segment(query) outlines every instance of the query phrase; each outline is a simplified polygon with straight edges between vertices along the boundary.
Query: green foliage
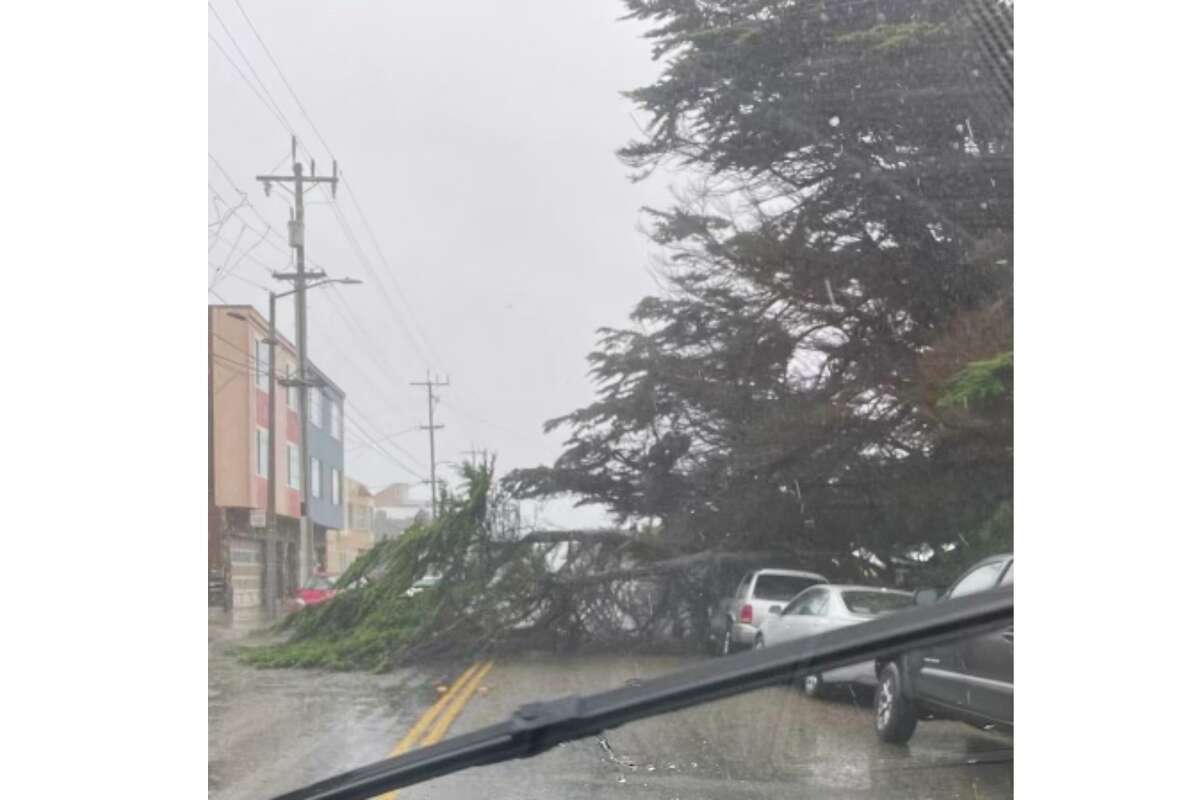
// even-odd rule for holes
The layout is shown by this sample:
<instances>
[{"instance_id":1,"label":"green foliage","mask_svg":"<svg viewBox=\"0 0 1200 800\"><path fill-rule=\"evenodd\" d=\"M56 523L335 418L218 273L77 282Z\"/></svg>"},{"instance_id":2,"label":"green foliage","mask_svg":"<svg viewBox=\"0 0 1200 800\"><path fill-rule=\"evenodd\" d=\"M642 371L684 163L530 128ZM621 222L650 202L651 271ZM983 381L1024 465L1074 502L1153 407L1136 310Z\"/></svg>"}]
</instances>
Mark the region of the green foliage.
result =
<instances>
[{"instance_id":1,"label":"green foliage","mask_svg":"<svg viewBox=\"0 0 1200 800\"><path fill-rule=\"evenodd\" d=\"M663 65L658 79L627 94L651 121L642 137L619 152L639 172L665 164L685 165L699 178L674 207L650 212L652 240L663 249L662 292L637 304L626 327L604 329L589 360L598 391L593 403L546 423L570 434L554 464L509 473L505 482L521 497L571 493L633 522L652 521L665 539L697 550L773 548L848 560L860 547L885 558L925 546L939 548L984 525L1012 493L1011 364L1012 228L1012 118L969 3L958 0L892 0L827 9L818 3L712 3L695 0L625 0L631 16L654 25L648 34Z\"/></svg>"},{"instance_id":2,"label":"green foliage","mask_svg":"<svg viewBox=\"0 0 1200 800\"><path fill-rule=\"evenodd\" d=\"M917 21L898 24L879 24L865 30L854 31L835 37L838 44L855 45L877 51L890 52L910 48L926 46L937 39L946 37L949 32L948 25Z\"/></svg>"},{"instance_id":3,"label":"green foliage","mask_svg":"<svg viewBox=\"0 0 1200 800\"><path fill-rule=\"evenodd\" d=\"M971 362L948 382L943 393L936 404L941 407L957 407L966 408L1012 394L1013 352L1008 351L986 360Z\"/></svg>"},{"instance_id":4,"label":"green foliage","mask_svg":"<svg viewBox=\"0 0 1200 800\"><path fill-rule=\"evenodd\" d=\"M466 488L461 495L447 494L439 519L411 529L398 539L380 542L356 560L339 579L337 595L322 604L302 609L287 620L284 629L291 635L285 643L246 649L241 656L246 663L262 667L318 667L337 670L352 669L387 670L404 659L415 645L428 644L454 627L455 616L488 579L480 569L481 553L494 531L496 521L492 516L492 465L462 465ZM408 594L415 581L432 571L444 576L441 584L414 595ZM454 632L453 637L468 638L480 632L476 626Z\"/></svg>"},{"instance_id":5,"label":"green foliage","mask_svg":"<svg viewBox=\"0 0 1200 800\"><path fill-rule=\"evenodd\" d=\"M430 599L421 595L409 598L400 593L388 593L377 586L358 591L391 595L364 602L363 596L340 595L321 605L336 613L323 615L319 624L310 612L321 610L321 606L299 612L309 616L307 624L298 626L296 634L286 643L246 649L241 655L245 663L264 668L293 667L341 670L364 669L382 671L391 667L397 658L419 633ZM344 614L347 608L353 606L361 607L371 606L370 613Z\"/></svg>"}]
</instances>

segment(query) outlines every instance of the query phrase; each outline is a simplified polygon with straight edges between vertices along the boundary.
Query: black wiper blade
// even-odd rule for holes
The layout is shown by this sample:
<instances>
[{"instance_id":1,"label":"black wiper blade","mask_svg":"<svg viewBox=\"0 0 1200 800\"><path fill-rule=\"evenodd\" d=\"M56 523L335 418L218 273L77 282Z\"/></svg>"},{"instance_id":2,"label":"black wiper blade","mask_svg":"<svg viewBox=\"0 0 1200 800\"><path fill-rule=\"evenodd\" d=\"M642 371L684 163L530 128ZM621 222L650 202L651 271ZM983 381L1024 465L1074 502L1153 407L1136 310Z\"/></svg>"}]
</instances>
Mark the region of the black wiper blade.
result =
<instances>
[{"instance_id":1,"label":"black wiper blade","mask_svg":"<svg viewBox=\"0 0 1200 800\"><path fill-rule=\"evenodd\" d=\"M629 686L582 696L574 695L520 707L510 720L359 768L279 796L274 800L365 800L381 793L473 767L537 755L561 743L598 734L628 722L791 681L797 673L827 670L981 633L1012 623L1014 612L1012 586L903 611L882 618L808 638L713 661Z\"/></svg>"}]
</instances>

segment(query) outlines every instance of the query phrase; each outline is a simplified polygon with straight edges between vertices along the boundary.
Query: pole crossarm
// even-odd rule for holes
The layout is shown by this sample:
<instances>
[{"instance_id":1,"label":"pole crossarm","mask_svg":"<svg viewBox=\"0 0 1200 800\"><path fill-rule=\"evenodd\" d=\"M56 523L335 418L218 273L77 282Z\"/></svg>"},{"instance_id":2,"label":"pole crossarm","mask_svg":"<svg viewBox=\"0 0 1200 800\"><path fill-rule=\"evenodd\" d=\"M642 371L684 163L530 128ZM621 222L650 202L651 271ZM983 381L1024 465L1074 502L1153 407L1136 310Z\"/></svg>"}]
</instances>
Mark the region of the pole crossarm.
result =
<instances>
[{"instance_id":1,"label":"pole crossarm","mask_svg":"<svg viewBox=\"0 0 1200 800\"><path fill-rule=\"evenodd\" d=\"M283 175L277 176L265 175L255 176L256 180L264 182L276 182L288 184L292 184L297 180L297 176L293 175ZM335 176L301 176L298 180L311 183L336 183L339 179Z\"/></svg>"}]
</instances>

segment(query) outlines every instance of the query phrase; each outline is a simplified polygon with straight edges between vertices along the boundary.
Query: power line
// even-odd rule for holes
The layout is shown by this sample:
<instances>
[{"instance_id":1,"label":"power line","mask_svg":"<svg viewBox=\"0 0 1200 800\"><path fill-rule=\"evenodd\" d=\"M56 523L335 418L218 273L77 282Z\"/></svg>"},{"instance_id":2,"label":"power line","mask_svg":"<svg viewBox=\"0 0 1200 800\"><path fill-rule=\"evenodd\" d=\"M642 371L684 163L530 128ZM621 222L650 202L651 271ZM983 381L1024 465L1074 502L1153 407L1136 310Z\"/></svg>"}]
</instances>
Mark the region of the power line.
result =
<instances>
[{"instance_id":1,"label":"power line","mask_svg":"<svg viewBox=\"0 0 1200 800\"><path fill-rule=\"evenodd\" d=\"M410 452L392 441L395 435L383 435L367 414L347 399L346 403L347 409L360 418L359 426L367 433L377 438L378 446L387 445L415 464L419 463L418 459ZM390 392L381 389L376 382L376 372L361 367L358 362L348 359L343 362L353 368L355 372L366 378L380 397L390 397ZM332 308L348 327L352 327L351 319L344 316L335 304ZM388 368L382 366L378 374L386 374L390 372ZM366 336L366 342L373 343L377 340ZM373 356L373 349L364 349L368 355Z\"/></svg>"},{"instance_id":2,"label":"power line","mask_svg":"<svg viewBox=\"0 0 1200 800\"><path fill-rule=\"evenodd\" d=\"M413 320L422 343L409 330L403 322L403 316L383 285L384 281L374 270L336 203L334 209L345 234L364 265L380 285L380 290L401 326L402 331L418 351L426 352L424 361L436 360L436 354L416 322L416 316L405 300L402 292L373 231L355 195L346 182L347 190L356 209L390 279L409 315ZM272 52L239 0L234 0L241 14L275 69L304 118L308 123L330 158L334 158L332 149L303 104Z\"/></svg>"},{"instance_id":3,"label":"power line","mask_svg":"<svg viewBox=\"0 0 1200 800\"><path fill-rule=\"evenodd\" d=\"M363 329L348 302L335 285L331 290L331 305L345 323L352 333L358 332L367 346L363 349L368 353L384 373L390 372L391 368L384 363L388 359L379 357L378 352L375 348L378 344L378 340ZM345 310L344 314L339 310L339 306Z\"/></svg>"},{"instance_id":4,"label":"power line","mask_svg":"<svg viewBox=\"0 0 1200 800\"><path fill-rule=\"evenodd\" d=\"M361 439L374 449L378 453L405 471L419 480L423 480L422 476L393 455L382 448L376 440L369 436L361 425L350 416L346 415L346 421L357 429L354 435Z\"/></svg>"},{"instance_id":5,"label":"power line","mask_svg":"<svg viewBox=\"0 0 1200 800\"><path fill-rule=\"evenodd\" d=\"M406 455L406 451L397 451L391 444L392 450L385 449L385 442L381 441L360 419L352 423L358 432L372 447L388 456L393 462L402 464L409 473L424 478L405 459L410 457Z\"/></svg>"},{"instance_id":6,"label":"power line","mask_svg":"<svg viewBox=\"0 0 1200 800\"><path fill-rule=\"evenodd\" d=\"M236 271L243 261L247 259L255 248L261 245L267 235L264 231L257 241L243 252L232 265L224 266L218 270L212 281L213 286ZM224 264L228 265L229 259L236 251L236 245L231 251ZM241 234L248 226L243 225L243 229L239 233L239 240Z\"/></svg>"},{"instance_id":7,"label":"power line","mask_svg":"<svg viewBox=\"0 0 1200 800\"><path fill-rule=\"evenodd\" d=\"M271 275L278 267L272 267L253 255L251 251L247 251L242 257L260 266ZM232 247L236 247L236 243L232 242L223 236L215 235L216 240L226 243ZM260 232L255 229L247 226L248 229L255 232Z\"/></svg>"},{"instance_id":8,"label":"power line","mask_svg":"<svg viewBox=\"0 0 1200 800\"><path fill-rule=\"evenodd\" d=\"M219 281L219 276L228 264L230 259L236 251L241 239L247 227L243 224L238 233L222 265L217 269L209 286L211 290Z\"/></svg>"},{"instance_id":9,"label":"power line","mask_svg":"<svg viewBox=\"0 0 1200 800\"><path fill-rule=\"evenodd\" d=\"M230 277L267 292L273 291L271 287L262 284L240 275L236 274L229 274L225 277ZM209 266L215 268L218 266L209 261Z\"/></svg>"},{"instance_id":10,"label":"power line","mask_svg":"<svg viewBox=\"0 0 1200 800\"><path fill-rule=\"evenodd\" d=\"M420 430L420 426L415 426L384 437L378 440L381 442L388 442L404 434L416 432Z\"/></svg>"},{"instance_id":11,"label":"power line","mask_svg":"<svg viewBox=\"0 0 1200 800\"><path fill-rule=\"evenodd\" d=\"M386 397L391 393L377 381L377 372L382 375L386 375L389 371L384 366L377 370L373 369L365 369L356 361L349 357L349 354L361 350L370 358L373 352L360 347L341 347L347 355L343 357L344 363L348 365L367 380L373 390L381 396ZM336 304L331 304L331 307L345 326L349 327L352 316L347 318ZM368 337L367 341L372 341Z\"/></svg>"},{"instance_id":12,"label":"power line","mask_svg":"<svg viewBox=\"0 0 1200 800\"><path fill-rule=\"evenodd\" d=\"M406 461L406 468L411 472L420 466L419 462L411 453L382 436L379 431L367 418L362 415L361 411L348 405L353 414L354 424L364 436L372 442L377 449L390 448L389 456L394 459L400 459Z\"/></svg>"},{"instance_id":13,"label":"power line","mask_svg":"<svg viewBox=\"0 0 1200 800\"><path fill-rule=\"evenodd\" d=\"M380 294L392 313L392 318L396 322L404 336L413 346L428 367L430 360L422 347L404 322L404 315L392 298L380 274L371 263L364 250L353 232L340 208L335 205L334 210L339 226L345 235L360 263L377 282Z\"/></svg>"},{"instance_id":14,"label":"power line","mask_svg":"<svg viewBox=\"0 0 1200 800\"><path fill-rule=\"evenodd\" d=\"M239 353L245 352L244 348L246 343L237 343L230 340L213 331L211 335L215 338L237 349ZM251 357L248 353L247 358ZM254 362L245 362L249 364Z\"/></svg>"},{"instance_id":15,"label":"power line","mask_svg":"<svg viewBox=\"0 0 1200 800\"><path fill-rule=\"evenodd\" d=\"M225 58L255 95L289 133L291 132L291 125L271 105L259 92L257 88L250 81L238 65L221 46L219 42L209 32L208 37L210 41Z\"/></svg>"},{"instance_id":16,"label":"power line","mask_svg":"<svg viewBox=\"0 0 1200 800\"><path fill-rule=\"evenodd\" d=\"M235 367L244 371L248 374L252 372L256 375L267 375L268 371L258 366L251 363L246 363L224 356L214 353L211 357L215 360L221 362L230 367ZM278 380L286 379L285 375L275 372L274 377Z\"/></svg>"},{"instance_id":17,"label":"power line","mask_svg":"<svg viewBox=\"0 0 1200 800\"><path fill-rule=\"evenodd\" d=\"M414 327L424 343L433 361L442 361L420 328L419 322L415 313L408 304L404 292L400 286L393 270L381 247L372 227L367 219L350 184L343 174L343 181L346 191L366 230L369 238L382 264L384 271L392 281L401 302L405 307L413 321Z\"/></svg>"},{"instance_id":18,"label":"power line","mask_svg":"<svg viewBox=\"0 0 1200 800\"><path fill-rule=\"evenodd\" d=\"M382 436L381 432L369 420L362 412L347 401L347 407L355 413L361 420L360 427L365 431L378 439L382 442L387 441L387 437ZM389 446L394 450L410 460L415 464L419 464L419 460L406 450L393 442L389 442Z\"/></svg>"},{"instance_id":19,"label":"power line","mask_svg":"<svg viewBox=\"0 0 1200 800\"><path fill-rule=\"evenodd\" d=\"M512 429L487 420L487 419L468 411L446 400L441 400L442 403L449 408L479 423L507 433L516 436L524 436L529 435L520 433Z\"/></svg>"},{"instance_id":20,"label":"power line","mask_svg":"<svg viewBox=\"0 0 1200 800\"><path fill-rule=\"evenodd\" d=\"M351 348L357 350L361 350L374 365L380 375L389 376L394 380L397 372L389 367L379 355L375 347L379 342L363 330L357 321L351 308L345 298L338 294L331 292L330 307L354 338L355 333L360 333L365 346ZM390 393L385 389L381 394L386 396ZM371 370L371 375L375 375L375 370Z\"/></svg>"},{"instance_id":21,"label":"power line","mask_svg":"<svg viewBox=\"0 0 1200 800\"><path fill-rule=\"evenodd\" d=\"M275 100L270 91L255 69L251 61L242 50L236 38L226 25L211 2L207 6L229 38L234 47L245 62L251 73L257 81L263 92L270 101L274 109L287 125L290 133L294 133L294 128Z\"/></svg>"},{"instance_id":22,"label":"power line","mask_svg":"<svg viewBox=\"0 0 1200 800\"><path fill-rule=\"evenodd\" d=\"M217 189L209 187L212 194L226 204L229 208L222 221L222 225L230 219L235 218L244 224L248 229L257 234L265 235L274 235L281 238L283 236L273 229L256 227L237 213L245 208L256 210L246 201L235 204L230 203ZM277 251L283 253L287 252L274 242L268 240L266 243ZM219 236L220 227L212 234L215 239Z\"/></svg>"},{"instance_id":23,"label":"power line","mask_svg":"<svg viewBox=\"0 0 1200 800\"><path fill-rule=\"evenodd\" d=\"M355 361L346 357L342 363L349 365L355 372L364 377L374 390L382 397L388 397L391 393L377 383L375 372L365 369ZM348 415L351 411L361 419L360 427L369 434L379 437L385 441L391 437L384 437L370 420L369 416L347 399L345 402ZM390 446L414 463L419 463L418 459L406 450L398 445L391 442ZM350 319L342 315L337 305L332 305L333 309L347 326L351 327ZM380 374L385 375L390 371L381 367ZM366 341L374 343L374 338L367 337ZM368 354L374 352L367 349Z\"/></svg>"},{"instance_id":24,"label":"power line","mask_svg":"<svg viewBox=\"0 0 1200 800\"><path fill-rule=\"evenodd\" d=\"M214 212L217 218L216 222L210 222L208 227L218 233L230 219L234 217L238 209L247 205L247 201L244 195L238 203L231 203L209 182L208 187L211 194L211 200ZM222 212L217 203L218 199L227 206L228 210Z\"/></svg>"},{"instance_id":25,"label":"power line","mask_svg":"<svg viewBox=\"0 0 1200 800\"><path fill-rule=\"evenodd\" d=\"M240 0L234 0L237 7L282 80L302 114L326 150L332 160L333 154L331 149L312 120L272 53L243 7Z\"/></svg>"},{"instance_id":26,"label":"power line","mask_svg":"<svg viewBox=\"0 0 1200 800\"><path fill-rule=\"evenodd\" d=\"M272 234L286 245L288 241L286 236L279 232L262 214L251 200L249 194L243 190L215 156L211 152L207 155L214 165L234 190L245 199L245 206L249 208L264 226ZM213 189L214 193L229 205L231 205L220 193ZM278 163L272 170L278 168ZM285 162L287 157L285 154Z\"/></svg>"},{"instance_id":27,"label":"power line","mask_svg":"<svg viewBox=\"0 0 1200 800\"><path fill-rule=\"evenodd\" d=\"M221 364L222 367L232 372L226 380L213 390L213 396L219 394L231 385L236 378L243 374L248 374L249 370L243 366L240 370L233 366Z\"/></svg>"}]
</instances>

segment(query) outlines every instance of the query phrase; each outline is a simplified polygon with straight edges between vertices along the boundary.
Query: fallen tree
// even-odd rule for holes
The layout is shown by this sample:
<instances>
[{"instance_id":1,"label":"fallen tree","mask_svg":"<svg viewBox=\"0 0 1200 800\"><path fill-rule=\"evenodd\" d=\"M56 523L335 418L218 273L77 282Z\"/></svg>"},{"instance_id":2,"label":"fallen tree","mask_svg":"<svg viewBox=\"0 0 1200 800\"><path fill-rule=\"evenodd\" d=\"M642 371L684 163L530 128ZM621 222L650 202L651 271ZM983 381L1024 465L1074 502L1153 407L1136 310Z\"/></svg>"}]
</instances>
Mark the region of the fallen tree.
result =
<instances>
[{"instance_id":1,"label":"fallen tree","mask_svg":"<svg viewBox=\"0 0 1200 800\"><path fill-rule=\"evenodd\" d=\"M707 635L709 611L717 599L732 588L743 571L761 565L814 567L841 576L860 576L870 565L831 562L829 556L781 549L737 553L713 548L689 551L687 543L665 540L657 530L517 530L512 526L511 499L494 481L494 463L462 466L463 488L443 498L444 509L436 520L411 528L399 539L382 541L354 562L338 581L338 592L330 601L295 613L279 626L288 638L282 643L245 649L242 659L256 666L386 670L409 661L514 647L566 650L619 646L630 649L702 646ZM416 581L429 573L442 576L438 585L415 594L411 590Z\"/></svg>"}]
</instances>

